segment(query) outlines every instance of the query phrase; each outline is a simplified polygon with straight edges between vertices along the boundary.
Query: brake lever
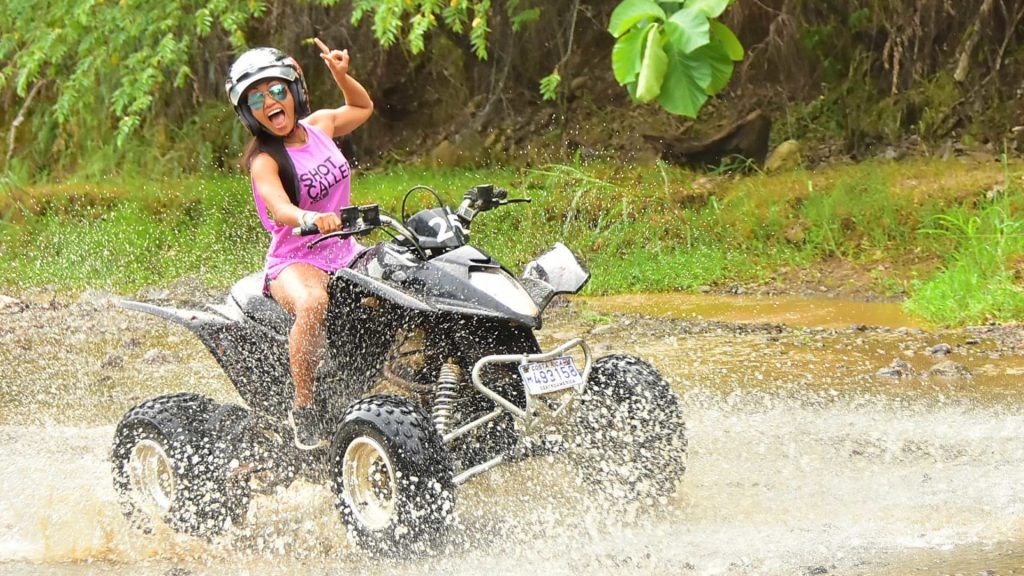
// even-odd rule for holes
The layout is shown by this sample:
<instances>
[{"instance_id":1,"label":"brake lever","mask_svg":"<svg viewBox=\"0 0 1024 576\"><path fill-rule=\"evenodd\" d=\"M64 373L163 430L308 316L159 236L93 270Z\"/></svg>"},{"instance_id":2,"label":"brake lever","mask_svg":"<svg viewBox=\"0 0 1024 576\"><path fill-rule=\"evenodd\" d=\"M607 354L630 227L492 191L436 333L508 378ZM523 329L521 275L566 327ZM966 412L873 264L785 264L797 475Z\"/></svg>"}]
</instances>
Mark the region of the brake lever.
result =
<instances>
[{"instance_id":1,"label":"brake lever","mask_svg":"<svg viewBox=\"0 0 1024 576\"><path fill-rule=\"evenodd\" d=\"M332 238L347 238L355 236L365 235L379 227L377 226L362 226L354 229L342 230L327 234L307 244L309 250L322 242Z\"/></svg>"},{"instance_id":2,"label":"brake lever","mask_svg":"<svg viewBox=\"0 0 1024 576\"><path fill-rule=\"evenodd\" d=\"M323 235L319 238L307 244L307 249L311 249L325 241L334 238L346 238L355 235L356 231L344 230L346 231L339 231Z\"/></svg>"}]
</instances>

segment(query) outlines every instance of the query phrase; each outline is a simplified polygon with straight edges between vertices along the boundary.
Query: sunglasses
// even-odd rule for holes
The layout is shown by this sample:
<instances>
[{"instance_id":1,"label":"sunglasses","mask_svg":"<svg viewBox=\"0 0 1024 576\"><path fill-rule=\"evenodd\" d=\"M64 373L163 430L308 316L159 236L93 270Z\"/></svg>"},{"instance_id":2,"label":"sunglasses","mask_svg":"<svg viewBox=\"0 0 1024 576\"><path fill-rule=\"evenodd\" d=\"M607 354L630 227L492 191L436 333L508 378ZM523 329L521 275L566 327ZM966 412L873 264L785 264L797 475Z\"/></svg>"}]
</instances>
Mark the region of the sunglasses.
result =
<instances>
[{"instance_id":1,"label":"sunglasses","mask_svg":"<svg viewBox=\"0 0 1024 576\"><path fill-rule=\"evenodd\" d=\"M260 91L255 91L249 95L247 100L249 108L254 111L261 110L264 106L266 101L264 92ZM285 101L288 95L288 91L285 85L281 84L274 84L269 87L266 92L275 100L279 102Z\"/></svg>"}]
</instances>

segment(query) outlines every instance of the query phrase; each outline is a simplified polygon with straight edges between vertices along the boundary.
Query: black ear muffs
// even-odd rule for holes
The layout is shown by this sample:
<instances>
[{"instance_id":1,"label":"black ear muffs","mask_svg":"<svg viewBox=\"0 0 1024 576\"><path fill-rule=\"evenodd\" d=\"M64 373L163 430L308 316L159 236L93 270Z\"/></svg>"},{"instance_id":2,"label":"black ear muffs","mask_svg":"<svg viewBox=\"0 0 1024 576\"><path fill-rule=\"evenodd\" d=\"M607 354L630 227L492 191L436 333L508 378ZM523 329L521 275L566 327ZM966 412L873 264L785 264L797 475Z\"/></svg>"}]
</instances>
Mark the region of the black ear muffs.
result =
<instances>
[{"instance_id":1,"label":"black ear muffs","mask_svg":"<svg viewBox=\"0 0 1024 576\"><path fill-rule=\"evenodd\" d=\"M287 83L295 104L295 113L297 119L305 118L311 113L308 95L306 92L304 83L297 79Z\"/></svg>"}]
</instances>

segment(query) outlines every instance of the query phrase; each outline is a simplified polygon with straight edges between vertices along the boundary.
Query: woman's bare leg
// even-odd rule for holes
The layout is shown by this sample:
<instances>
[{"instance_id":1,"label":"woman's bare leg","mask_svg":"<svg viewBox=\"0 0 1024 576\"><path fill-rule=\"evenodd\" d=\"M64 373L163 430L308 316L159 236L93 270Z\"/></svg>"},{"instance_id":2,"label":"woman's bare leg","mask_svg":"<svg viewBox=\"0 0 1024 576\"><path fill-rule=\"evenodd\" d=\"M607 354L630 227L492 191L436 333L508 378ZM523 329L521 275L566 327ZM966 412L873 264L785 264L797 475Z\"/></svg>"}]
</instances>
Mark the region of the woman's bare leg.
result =
<instances>
[{"instance_id":1,"label":"woman's bare leg","mask_svg":"<svg viewBox=\"0 0 1024 576\"><path fill-rule=\"evenodd\" d=\"M314 373L324 348L324 322L328 304L327 284L329 275L310 264L296 263L285 268L276 279L270 283L271 295L287 311L296 317L289 336L289 354L291 371L295 385L294 408L304 408L313 403Z\"/></svg>"}]
</instances>

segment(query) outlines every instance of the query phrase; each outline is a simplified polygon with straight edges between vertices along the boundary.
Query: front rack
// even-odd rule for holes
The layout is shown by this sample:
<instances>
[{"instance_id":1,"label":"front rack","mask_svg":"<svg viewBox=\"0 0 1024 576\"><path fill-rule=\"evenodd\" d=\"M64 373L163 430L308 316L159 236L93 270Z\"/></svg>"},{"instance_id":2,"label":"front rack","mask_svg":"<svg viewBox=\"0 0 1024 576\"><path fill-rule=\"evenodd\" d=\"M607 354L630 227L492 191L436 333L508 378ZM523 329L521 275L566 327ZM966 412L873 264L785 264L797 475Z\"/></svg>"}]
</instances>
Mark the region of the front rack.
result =
<instances>
[{"instance_id":1,"label":"front rack","mask_svg":"<svg viewBox=\"0 0 1024 576\"><path fill-rule=\"evenodd\" d=\"M576 338L546 353L497 355L486 356L477 361L472 371L471 378L475 388L496 404L495 410L476 419L443 436L443 440L446 444L496 419L504 412L510 413L516 420L522 430L527 434L546 423L561 418L567 408L578 397L584 393L592 366L592 355L588 345L581 338ZM540 402L543 395L532 395L524 385L526 400L526 409L521 408L494 390L485 385L481 375L484 368L493 364L518 364L522 365L533 362L544 362L561 356L578 346L582 351L584 356L584 364L582 372L582 385L574 388L576 394L563 394L561 403ZM488 461L466 470L453 478L454 485L459 485L471 478L496 466L504 461L505 455L500 455ZM541 407L550 409L545 414Z\"/></svg>"}]
</instances>

